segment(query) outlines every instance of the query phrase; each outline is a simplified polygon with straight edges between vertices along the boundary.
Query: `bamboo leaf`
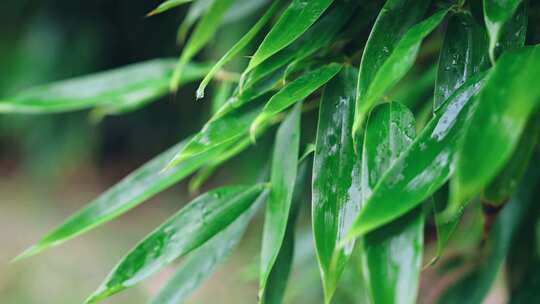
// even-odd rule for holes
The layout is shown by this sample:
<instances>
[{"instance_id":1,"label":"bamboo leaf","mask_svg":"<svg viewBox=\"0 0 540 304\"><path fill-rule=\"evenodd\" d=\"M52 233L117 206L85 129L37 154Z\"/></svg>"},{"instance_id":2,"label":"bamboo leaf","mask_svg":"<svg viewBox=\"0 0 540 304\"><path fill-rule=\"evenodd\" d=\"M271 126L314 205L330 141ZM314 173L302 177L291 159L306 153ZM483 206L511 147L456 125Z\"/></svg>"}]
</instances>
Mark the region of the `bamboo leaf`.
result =
<instances>
[{"instance_id":1,"label":"bamboo leaf","mask_svg":"<svg viewBox=\"0 0 540 304\"><path fill-rule=\"evenodd\" d=\"M438 110L445 100L449 97L470 77L488 67L487 38L485 31L474 19L467 11L462 13L457 13L450 18L447 25L443 46L439 57L437 78L435 86L434 103L434 110Z\"/></svg>"},{"instance_id":2,"label":"bamboo leaf","mask_svg":"<svg viewBox=\"0 0 540 304\"><path fill-rule=\"evenodd\" d=\"M489 51L492 62L495 62L495 50L499 37L501 30L504 25L512 16L522 1L520 0L483 0L484 18L489 36Z\"/></svg>"},{"instance_id":3,"label":"bamboo leaf","mask_svg":"<svg viewBox=\"0 0 540 304\"><path fill-rule=\"evenodd\" d=\"M176 7L180 6L180 5L192 2L193 0L167 0L161 4L149 13L148 12L147 16L152 16L169 10Z\"/></svg>"},{"instance_id":4,"label":"bamboo leaf","mask_svg":"<svg viewBox=\"0 0 540 304\"><path fill-rule=\"evenodd\" d=\"M267 282L275 263L283 243L290 211L297 171L298 164L300 133L300 125L301 109L302 103L298 103L283 122L277 131L276 138L272 160L272 168L270 181L271 185L270 193L265 215L261 256L259 295L259 299L264 299Z\"/></svg>"},{"instance_id":5,"label":"bamboo leaf","mask_svg":"<svg viewBox=\"0 0 540 304\"><path fill-rule=\"evenodd\" d=\"M174 59L158 59L126 66L107 71L41 86L25 90L15 96L7 97L4 101L0 101L0 113L13 113L36 114L54 113L81 110L96 107L106 108L108 112L120 113L140 106L157 99L167 94L167 84L172 74L174 67ZM202 77L210 68L200 64L187 64L181 83L189 82Z\"/></svg>"},{"instance_id":6,"label":"bamboo leaf","mask_svg":"<svg viewBox=\"0 0 540 304\"><path fill-rule=\"evenodd\" d=\"M360 68L357 99L356 104L355 122L353 128L355 132L360 130L364 121L372 107L383 97L387 90L394 86L407 72L413 65L423 40L428 35L441 23L449 9L443 9L421 22L411 26L417 19L423 15L429 1L389 0L382 10L373 28L362 58ZM406 6L403 4L413 2Z\"/></svg>"},{"instance_id":7,"label":"bamboo leaf","mask_svg":"<svg viewBox=\"0 0 540 304\"><path fill-rule=\"evenodd\" d=\"M365 234L386 224L412 210L432 194L447 181L454 169L454 156L458 147L458 143L470 118L468 114L475 104L474 99L482 86L485 73L474 76L455 92L440 111L435 113L432 119L417 138L409 147L393 164L381 178L363 207L360 211L345 239L350 240Z\"/></svg>"},{"instance_id":8,"label":"bamboo leaf","mask_svg":"<svg viewBox=\"0 0 540 304\"><path fill-rule=\"evenodd\" d=\"M250 71L268 58L282 49L289 45L298 38L319 18L328 7L332 4L333 0L313 0L309 1L301 0L293 0L289 6L278 20L261 44L251 59L245 73Z\"/></svg>"},{"instance_id":9,"label":"bamboo leaf","mask_svg":"<svg viewBox=\"0 0 540 304\"><path fill-rule=\"evenodd\" d=\"M220 188L197 197L150 234L126 255L111 272L102 284L88 299L85 303L95 303L134 285L153 274L179 257L184 255L197 248L228 226L251 206L257 197L264 189L266 185L256 185L254 186L233 186Z\"/></svg>"},{"instance_id":10,"label":"bamboo leaf","mask_svg":"<svg viewBox=\"0 0 540 304\"><path fill-rule=\"evenodd\" d=\"M172 304L181 303L185 300L218 268L237 246L245 232L248 225L253 216L267 195L263 192L252 206L225 229L217 234L200 247L192 252L189 256L166 284L151 300L149 304Z\"/></svg>"},{"instance_id":11,"label":"bamboo leaf","mask_svg":"<svg viewBox=\"0 0 540 304\"><path fill-rule=\"evenodd\" d=\"M451 181L451 197L449 207L445 213L449 217L459 209L463 203L480 193L483 188L488 185L503 168L515 150L527 122L540 103L540 88L536 84L540 76L540 46L533 46L506 53L499 59L478 97L478 104L464 137L462 146L459 151L455 176ZM507 75L512 75L511 79Z\"/></svg>"},{"instance_id":12,"label":"bamboo leaf","mask_svg":"<svg viewBox=\"0 0 540 304\"><path fill-rule=\"evenodd\" d=\"M208 9L214 0L197 0L191 5L190 5L189 9L185 17L179 27L177 31L176 39L178 45L182 45L185 41L188 33L190 29L197 21Z\"/></svg>"},{"instance_id":13,"label":"bamboo leaf","mask_svg":"<svg viewBox=\"0 0 540 304\"><path fill-rule=\"evenodd\" d=\"M259 128L262 125L275 115L284 110L296 102L307 97L331 79L341 70L342 66L336 63L332 63L304 74L288 84L272 97L266 104L261 112L252 123L250 129L250 134L253 136Z\"/></svg>"},{"instance_id":14,"label":"bamboo leaf","mask_svg":"<svg viewBox=\"0 0 540 304\"><path fill-rule=\"evenodd\" d=\"M437 249L436 254L429 263L430 266L437 262L442 255L448 244L452 235L456 229L461 220L463 213L462 209L459 214L450 220L444 219L443 214L448 205L449 193L449 186L446 182L439 190L434 193L433 198L434 216L437 235Z\"/></svg>"},{"instance_id":15,"label":"bamboo leaf","mask_svg":"<svg viewBox=\"0 0 540 304\"><path fill-rule=\"evenodd\" d=\"M222 18L234 0L218 0L213 2L203 17L198 23L182 52L172 76L170 84L170 90L176 92L177 89L185 71L185 66L208 42L217 30Z\"/></svg>"},{"instance_id":16,"label":"bamboo leaf","mask_svg":"<svg viewBox=\"0 0 540 304\"><path fill-rule=\"evenodd\" d=\"M119 216L184 178L193 172L205 163L221 154L227 147L214 149L187 160L181 164L165 172L160 172L176 152L188 143L190 139L187 139L170 148L127 176L115 185L95 199L56 228L15 259L19 259L31 256L51 247L59 245L64 242L111 220Z\"/></svg>"},{"instance_id":17,"label":"bamboo leaf","mask_svg":"<svg viewBox=\"0 0 540 304\"><path fill-rule=\"evenodd\" d=\"M346 248L337 248L338 243L350 227L350 218L356 214L360 207L360 171L355 168L360 168L360 159L356 154L353 146L352 125L354 118L354 103L356 94L357 70L351 67L347 67L325 86L320 106L313 170L312 197L312 217L314 240L323 283L326 304L330 302L336 288L338 280L352 252L354 242L349 243ZM334 265L331 263L335 259Z\"/></svg>"}]
</instances>

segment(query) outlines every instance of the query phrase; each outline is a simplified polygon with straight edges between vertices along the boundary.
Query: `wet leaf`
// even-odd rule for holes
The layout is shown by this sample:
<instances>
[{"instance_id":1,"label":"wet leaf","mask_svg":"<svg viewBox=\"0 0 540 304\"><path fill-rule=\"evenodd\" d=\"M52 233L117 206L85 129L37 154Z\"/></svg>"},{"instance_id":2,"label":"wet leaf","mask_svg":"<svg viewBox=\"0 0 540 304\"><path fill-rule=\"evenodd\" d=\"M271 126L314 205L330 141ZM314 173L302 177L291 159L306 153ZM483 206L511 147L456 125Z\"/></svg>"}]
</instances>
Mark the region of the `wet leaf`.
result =
<instances>
[{"instance_id":1,"label":"wet leaf","mask_svg":"<svg viewBox=\"0 0 540 304\"><path fill-rule=\"evenodd\" d=\"M487 48L487 36L483 27L477 23L469 12L457 13L450 18L447 25L444 41L440 54L438 65L437 81L435 86L434 105L434 110L438 110L441 105L470 77L487 68L489 63Z\"/></svg>"},{"instance_id":2,"label":"wet leaf","mask_svg":"<svg viewBox=\"0 0 540 304\"><path fill-rule=\"evenodd\" d=\"M99 288L88 299L85 303L95 303L136 284L153 274L177 258L186 254L197 248L227 227L249 208L266 186L261 184L254 186L232 186L220 188L209 192L196 198L151 233L125 256L111 272Z\"/></svg>"},{"instance_id":3,"label":"wet leaf","mask_svg":"<svg viewBox=\"0 0 540 304\"><path fill-rule=\"evenodd\" d=\"M460 208L462 204L481 192L503 168L515 150L527 122L540 103L540 87L536 85L540 75L540 46L535 46L505 53L498 61L480 93L478 99L478 106L475 111L463 140L463 144L458 153L455 175L451 182L451 196L449 208L445 213L449 217Z\"/></svg>"},{"instance_id":4,"label":"wet leaf","mask_svg":"<svg viewBox=\"0 0 540 304\"><path fill-rule=\"evenodd\" d=\"M307 97L331 79L341 70L342 66L336 63L332 63L302 75L288 84L277 93L267 102L262 111L251 125L250 130L251 135L255 134L261 125L277 114L284 110L296 102Z\"/></svg>"},{"instance_id":5,"label":"wet leaf","mask_svg":"<svg viewBox=\"0 0 540 304\"><path fill-rule=\"evenodd\" d=\"M137 108L161 97L167 94L167 84L174 68L174 59L157 59L130 65L103 72L45 85L25 90L14 96L8 97L0 102L0 113L13 113L36 114L54 113L81 110L96 107L107 109L107 113L125 112L131 109ZM180 83L188 82L203 77L209 68L203 64L186 64L185 73Z\"/></svg>"},{"instance_id":6,"label":"wet leaf","mask_svg":"<svg viewBox=\"0 0 540 304\"><path fill-rule=\"evenodd\" d=\"M272 160L271 178L270 179L271 187L265 215L261 256L260 278L259 289L259 299L263 299L268 279L273 268L283 243L290 211L297 172L299 152L301 107L303 103L298 103L279 127L276 136L276 140Z\"/></svg>"},{"instance_id":7,"label":"wet leaf","mask_svg":"<svg viewBox=\"0 0 540 304\"><path fill-rule=\"evenodd\" d=\"M439 260L447 246L450 239L452 235L456 229L461 220L463 213L462 209L459 214L453 218L449 220L444 219L442 215L448 204L449 194L449 186L447 182L439 190L435 192L433 196L434 214L437 236L437 248L436 255L432 259L428 265L432 265Z\"/></svg>"},{"instance_id":8,"label":"wet leaf","mask_svg":"<svg viewBox=\"0 0 540 304\"><path fill-rule=\"evenodd\" d=\"M276 23L264 39L250 61L246 72L250 71L271 56L287 46L300 37L324 12L334 0L292 0L292 2L280 17Z\"/></svg>"},{"instance_id":9,"label":"wet leaf","mask_svg":"<svg viewBox=\"0 0 540 304\"><path fill-rule=\"evenodd\" d=\"M492 61L495 62L495 49L497 44L499 40L499 36L502 28L507 21L512 17L519 5L523 1L519 0L483 0L484 18L486 25L489 37L489 51Z\"/></svg>"},{"instance_id":10,"label":"wet leaf","mask_svg":"<svg viewBox=\"0 0 540 304\"><path fill-rule=\"evenodd\" d=\"M412 210L425 200L447 181L454 169L454 156L458 147L458 143L470 118L469 113L475 104L474 99L482 86L485 72L472 78L468 81L450 97L442 109L438 111L412 144L401 155L381 178L355 220L353 225L347 235L346 240L350 240L372 231Z\"/></svg>"},{"instance_id":11,"label":"wet leaf","mask_svg":"<svg viewBox=\"0 0 540 304\"><path fill-rule=\"evenodd\" d=\"M336 246L350 227L352 217L357 214L360 207L360 173L358 169L360 165L360 159L353 148L352 127L354 116L354 103L356 95L357 70L351 67L346 67L332 80L325 86L323 95L321 99L315 152L313 168L312 199L312 220L315 245L323 283L326 304L330 302L336 288L338 280L353 250L354 242L349 243L346 248L340 249ZM335 259L334 266L331 259Z\"/></svg>"}]
</instances>

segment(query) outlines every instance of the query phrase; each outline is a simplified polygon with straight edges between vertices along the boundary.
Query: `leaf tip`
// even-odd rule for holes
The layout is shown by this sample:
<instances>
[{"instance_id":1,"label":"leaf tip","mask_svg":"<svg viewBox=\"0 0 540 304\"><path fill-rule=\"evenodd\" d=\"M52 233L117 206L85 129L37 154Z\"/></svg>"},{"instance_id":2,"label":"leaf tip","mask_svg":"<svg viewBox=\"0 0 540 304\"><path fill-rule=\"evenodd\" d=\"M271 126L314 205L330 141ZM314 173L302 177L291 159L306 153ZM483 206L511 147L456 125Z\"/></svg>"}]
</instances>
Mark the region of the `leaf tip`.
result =
<instances>
[{"instance_id":1,"label":"leaf tip","mask_svg":"<svg viewBox=\"0 0 540 304\"><path fill-rule=\"evenodd\" d=\"M37 245L33 245L24 251L20 254L13 258L9 263L12 264L20 261L24 259L26 259L35 255L42 251L43 251L44 247L42 246Z\"/></svg>"}]
</instances>

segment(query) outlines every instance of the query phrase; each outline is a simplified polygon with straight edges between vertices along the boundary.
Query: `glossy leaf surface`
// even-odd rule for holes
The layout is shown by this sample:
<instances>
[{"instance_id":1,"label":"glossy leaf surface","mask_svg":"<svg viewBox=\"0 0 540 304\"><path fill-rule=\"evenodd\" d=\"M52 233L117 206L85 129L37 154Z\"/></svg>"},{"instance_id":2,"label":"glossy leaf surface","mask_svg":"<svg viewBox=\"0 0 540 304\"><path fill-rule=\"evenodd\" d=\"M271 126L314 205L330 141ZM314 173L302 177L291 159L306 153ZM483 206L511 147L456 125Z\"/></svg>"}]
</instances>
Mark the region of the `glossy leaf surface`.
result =
<instances>
[{"instance_id":1,"label":"glossy leaf surface","mask_svg":"<svg viewBox=\"0 0 540 304\"><path fill-rule=\"evenodd\" d=\"M450 18L447 25L444 41L440 54L438 65L438 70L434 96L434 110L438 110L443 103L469 78L473 75L486 68L489 63L487 48L487 36L482 26L477 23L470 13L466 12L464 13L457 13Z\"/></svg>"},{"instance_id":2,"label":"glossy leaf surface","mask_svg":"<svg viewBox=\"0 0 540 304\"><path fill-rule=\"evenodd\" d=\"M264 184L254 186L233 186L220 188L197 197L150 234L126 255L111 272L102 284L87 301L87 303L95 303L138 283L156 272L179 257L197 248L228 226L251 206L257 197L264 189Z\"/></svg>"},{"instance_id":3,"label":"glossy leaf surface","mask_svg":"<svg viewBox=\"0 0 540 304\"><path fill-rule=\"evenodd\" d=\"M500 32L506 21L510 19L518 7L522 0L483 0L484 16L485 21L489 36L489 50L493 63L495 59L495 50L497 43L499 39Z\"/></svg>"},{"instance_id":4,"label":"glossy leaf surface","mask_svg":"<svg viewBox=\"0 0 540 304\"><path fill-rule=\"evenodd\" d=\"M292 0L292 2L280 17L265 38L251 59L247 69L248 72L271 56L279 51L289 45L303 34L323 13L329 7L333 0Z\"/></svg>"},{"instance_id":5,"label":"glossy leaf surface","mask_svg":"<svg viewBox=\"0 0 540 304\"><path fill-rule=\"evenodd\" d=\"M156 59L90 75L45 85L25 90L14 96L4 98L0 103L0 113L16 113L35 114L56 113L86 109L98 106L108 110L106 112L122 112L147 103L167 94L167 84L172 74L174 67L174 59ZM205 65L195 64L186 64L185 73L180 83L188 82L203 77L209 68Z\"/></svg>"},{"instance_id":6,"label":"glossy leaf surface","mask_svg":"<svg viewBox=\"0 0 540 304\"><path fill-rule=\"evenodd\" d=\"M356 93L357 70L351 67L346 67L325 86L320 106L313 170L312 193L312 217L314 240L323 283L326 302L329 302L336 288L338 280L354 247L354 242L349 243L346 248L338 249L337 244L343 237L351 225L351 220L357 213L360 207L360 158L354 151L352 133L352 125L354 118L354 104ZM331 259L335 259L334 266Z\"/></svg>"},{"instance_id":7,"label":"glossy leaf surface","mask_svg":"<svg viewBox=\"0 0 540 304\"><path fill-rule=\"evenodd\" d=\"M371 85L380 86L374 83L381 69L389 59L399 43L402 41L406 34L423 16L428 7L430 1L426 0L389 0L385 4L378 17L372 29L363 53L360 65L356 106L355 131L358 131L361 127L362 121L381 96L377 96L369 97ZM406 64L407 59L404 57L405 53L401 53L396 56ZM414 58L417 54L410 54ZM420 37L411 37L417 39ZM388 78L392 75L386 75Z\"/></svg>"},{"instance_id":8,"label":"glossy leaf surface","mask_svg":"<svg viewBox=\"0 0 540 304\"><path fill-rule=\"evenodd\" d=\"M464 127L469 121L469 112L475 103L473 98L480 90L485 74L481 74L472 78L467 82L451 96L441 111L435 113L433 118L409 147L393 164L390 168L381 178L355 220L353 226L347 235L348 240L365 234L395 219L413 209L425 200L447 181L454 169L453 163L458 141L462 136Z\"/></svg>"},{"instance_id":9,"label":"glossy leaf surface","mask_svg":"<svg viewBox=\"0 0 540 304\"><path fill-rule=\"evenodd\" d=\"M148 14L147 16L150 16L158 14L164 12L181 5L184 4L194 1L195 0L167 0L162 3Z\"/></svg>"},{"instance_id":10,"label":"glossy leaf surface","mask_svg":"<svg viewBox=\"0 0 540 304\"><path fill-rule=\"evenodd\" d=\"M19 258L30 256L42 251L50 247L58 245L70 239L109 221L117 217L140 204L151 197L171 186L195 171L205 163L221 154L226 147L222 149L215 149L191 158L179 165L165 172L160 172L176 152L187 144L190 140L184 140L156 157L130 174L90 203L48 234L18 257Z\"/></svg>"},{"instance_id":11,"label":"glossy leaf surface","mask_svg":"<svg viewBox=\"0 0 540 304\"><path fill-rule=\"evenodd\" d=\"M250 132L252 135L256 133L257 129L266 121L287 108L296 102L307 97L331 79L341 70L342 66L338 64L332 63L302 75L288 84L271 98L266 104L261 112L252 124L250 128Z\"/></svg>"},{"instance_id":12,"label":"glossy leaf surface","mask_svg":"<svg viewBox=\"0 0 540 304\"><path fill-rule=\"evenodd\" d=\"M536 85L540 75L540 46L536 46L505 53L499 60L478 97L478 104L464 138L462 147L459 151L456 172L451 184L451 199L448 212L448 216L460 208L461 204L477 195L499 173L510 158L517 145L528 120L540 103L540 87Z\"/></svg>"},{"instance_id":13,"label":"glossy leaf surface","mask_svg":"<svg viewBox=\"0 0 540 304\"><path fill-rule=\"evenodd\" d=\"M433 195L433 207L435 224L436 228L437 238L437 248L435 256L432 259L429 264L432 265L439 260L447 246L449 242L451 237L456 229L462 218L463 210L459 212L461 213L450 220L446 220L443 216L443 211L447 208L448 204L449 196L449 187L448 182L437 191Z\"/></svg>"},{"instance_id":14,"label":"glossy leaf surface","mask_svg":"<svg viewBox=\"0 0 540 304\"><path fill-rule=\"evenodd\" d=\"M270 180L271 186L269 197L266 208L262 244L260 273L259 298L262 299L265 292L267 281L280 251L286 231L293 196L298 164L300 133L300 125L301 109L302 103L298 103L279 127L276 136L272 160L271 176Z\"/></svg>"}]
</instances>

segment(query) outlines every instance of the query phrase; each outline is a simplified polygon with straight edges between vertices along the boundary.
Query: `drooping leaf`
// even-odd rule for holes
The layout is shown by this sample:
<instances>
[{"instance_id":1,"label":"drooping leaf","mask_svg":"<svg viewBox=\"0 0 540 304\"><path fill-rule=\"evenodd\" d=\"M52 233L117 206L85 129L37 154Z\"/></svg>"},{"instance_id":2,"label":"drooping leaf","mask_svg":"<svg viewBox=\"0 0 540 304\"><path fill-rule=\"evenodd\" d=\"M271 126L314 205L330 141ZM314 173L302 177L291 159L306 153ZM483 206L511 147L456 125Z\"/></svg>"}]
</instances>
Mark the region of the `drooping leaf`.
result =
<instances>
[{"instance_id":1,"label":"drooping leaf","mask_svg":"<svg viewBox=\"0 0 540 304\"><path fill-rule=\"evenodd\" d=\"M246 72L250 71L268 58L282 49L289 45L303 34L324 12L334 0L292 0L292 2L280 17L265 38L251 59Z\"/></svg>"},{"instance_id":2,"label":"drooping leaf","mask_svg":"<svg viewBox=\"0 0 540 304\"><path fill-rule=\"evenodd\" d=\"M422 18L429 5L430 0L388 0L379 14L370 34L363 52L359 73L357 97L355 113L355 124L354 129L356 133L361 127L362 121L371 109L382 95L386 89L389 89L388 85L378 84L375 81L383 66L400 65L407 70L409 65L408 61L414 60L420 44L423 39L429 32L424 34L418 31L423 29L417 25L415 31L410 31L413 26ZM379 76L379 78L383 76L393 79L382 79L378 81L396 80L404 76L391 72L385 71L386 75ZM372 86L378 87L377 93L380 96L371 96L370 90ZM387 64L391 56L395 57L391 65ZM402 43L401 50L393 55L398 50L397 45ZM429 25L424 22L422 28ZM406 41L405 36L409 36Z\"/></svg>"},{"instance_id":3,"label":"drooping leaf","mask_svg":"<svg viewBox=\"0 0 540 304\"><path fill-rule=\"evenodd\" d=\"M458 153L455 176L451 181L451 197L449 207L445 213L449 217L460 208L463 203L480 193L483 188L489 184L509 160L517 145L527 122L540 103L540 87L536 85L540 75L540 46L535 46L505 53L498 61L494 69L490 74L478 98L478 106L465 133L462 145ZM509 79L508 75L513 75Z\"/></svg>"},{"instance_id":4,"label":"drooping leaf","mask_svg":"<svg viewBox=\"0 0 540 304\"><path fill-rule=\"evenodd\" d=\"M174 67L174 59L158 59L134 64L103 72L28 89L14 96L4 98L0 103L0 113L13 113L36 114L65 112L86 109L98 106L108 109L108 112L123 112L138 107L167 94L167 84L172 74ZM186 63L185 72L181 81L182 83L201 78L210 69L206 65Z\"/></svg>"},{"instance_id":5,"label":"drooping leaf","mask_svg":"<svg viewBox=\"0 0 540 304\"><path fill-rule=\"evenodd\" d=\"M413 209L425 200L447 181L454 169L454 155L458 147L458 140L462 135L469 120L469 113L475 104L474 99L482 86L485 73L481 73L468 81L450 97L442 109L438 111L417 138L380 179L364 206L356 218L354 223L345 240L349 240L365 234L395 219Z\"/></svg>"},{"instance_id":6,"label":"drooping leaf","mask_svg":"<svg viewBox=\"0 0 540 304\"><path fill-rule=\"evenodd\" d=\"M421 267L423 244L424 215L421 206L390 223L365 235L362 254L363 253L365 281L369 289L373 303L416 303ZM411 143L415 136L415 123L413 114L403 105L394 102L381 105L373 109L366 124L363 146L361 178L361 191L362 201L366 201L382 176L392 165Z\"/></svg>"},{"instance_id":7,"label":"drooping leaf","mask_svg":"<svg viewBox=\"0 0 540 304\"><path fill-rule=\"evenodd\" d=\"M193 0L167 0L161 4L149 13L148 12L147 16L152 16L157 14L162 13L171 9L190 2L195 1Z\"/></svg>"},{"instance_id":8,"label":"drooping leaf","mask_svg":"<svg viewBox=\"0 0 540 304\"><path fill-rule=\"evenodd\" d=\"M111 272L99 288L88 299L85 303L95 303L138 283L156 272L179 257L184 255L199 247L211 238L227 227L251 206L257 197L266 186L262 184L252 186L232 186L220 188L209 192L196 198L151 233L125 256Z\"/></svg>"},{"instance_id":9,"label":"drooping leaf","mask_svg":"<svg viewBox=\"0 0 540 304\"><path fill-rule=\"evenodd\" d=\"M447 25L444 41L439 57L437 78L435 87L434 102L434 110L438 110L441 105L471 76L486 68L488 64L487 41L487 36L483 27L478 24L468 11L467 12L457 13L450 18Z\"/></svg>"},{"instance_id":10,"label":"drooping leaf","mask_svg":"<svg viewBox=\"0 0 540 304\"><path fill-rule=\"evenodd\" d=\"M176 92L181 79L182 79L186 64L204 47L215 33L223 16L229 8L234 0L214 0L208 10L203 17L198 23L186 45L183 49L175 69L174 70L170 83L170 90Z\"/></svg>"},{"instance_id":11,"label":"drooping leaf","mask_svg":"<svg viewBox=\"0 0 540 304\"><path fill-rule=\"evenodd\" d=\"M178 45L182 45L185 41L188 33L190 29L197 21L208 9L214 0L195 0L193 4L191 4L188 11L177 31L176 39Z\"/></svg>"},{"instance_id":12,"label":"drooping leaf","mask_svg":"<svg viewBox=\"0 0 540 304\"><path fill-rule=\"evenodd\" d=\"M279 0L277 1L273 1L273 4L268 8L266 12L248 32L228 51L223 56L212 68L202 81L197 90L196 95L197 99L203 98L205 88L210 81L219 70L229 61L233 58L253 40L260 30L264 27L271 17L275 14L282 4L283 0Z\"/></svg>"},{"instance_id":13,"label":"drooping leaf","mask_svg":"<svg viewBox=\"0 0 540 304\"><path fill-rule=\"evenodd\" d=\"M296 102L305 98L311 94L331 79L341 70L342 66L336 63L332 63L304 74L288 84L277 93L267 102L262 111L256 118L251 125L250 130L252 136L257 133L258 128L275 115L284 110Z\"/></svg>"},{"instance_id":14,"label":"drooping leaf","mask_svg":"<svg viewBox=\"0 0 540 304\"><path fill-rule=\"evenodd\" d=\"M320 106L313 170L312 195L312 215L313 231L318 260L321 272L326 303L330 302L336 288L338 280L353 250L354 241L342 249L336 248L338 243L350 227L352 217L357 214L360 207L360 159L353 148L352 127L354 116L354 103L356 95L357 70L351 67L346 67L325 86ZM335 259L334 266L331 259Z\"/></svg>"},{"instance_id":15,"label":"drooping leaf","mask_svg":"<svg viewBox=\"0 0 540 304\"><path fill-rule=\"evenodd\" d=\"M151 300L149 304L174 304L181 303L193 293L223 262L237 246L245 232L248 224L259 207L266 198L265 192L263 192L252 206L225 229L217 234L200 247L192 252L166 284Z\"/></svg>"},{"instance_id":16,"label":"drooping leaf","mask_svg":"<svg viewBox=\"0 0 540 304\"><path fill-rule=\"evenodd\" d=\"M505 22L500 30L499 37L494 50L495 55L493 56L498 57L506 51L524 46L526 40L528 25L528 5L529 1L523 1L517 8L512 17Z\"/></svg>"},{"instance_id":17,"label":"drooping leaf","mask_svg":"<svg viewBox=\"0 0 540 304\"><path fill-rule=\"evenodd\" d=\"M271 187L265 215L261 256L259 295L259 299L264 299L266 284L282 246L287 226L297 172L299 152L301 107L303 103L298 103L282 123L277 131L272 160L272 168L270 181Z\"/></svg>"},{"instance_id":18,"label":"drooping leaf","mask_svg":"<svg viewBox=\"0 0 540 304\"><path fill-rule=\"evenodd\" d=\"M160 172L180 148L181 150L190 140L187 139L170 148L127 176L76 213L59 226L50 232L34 245L21 254L17 259L27 257L38 253L50 247L58 245L117 217L140 204L151 197L169 187L195 171L205 163L219 155L229 147L217 148L188 159L181 164L165 172Z\"/></svg>"},{"instance_id":19,"label":"drooping leaf","mask_svg":"<svg viewBox=\"0 0 540 304\"><path fill-rule=\"evenodd\" d=\"M504 24L511 18L518 7L522 0L483 0L484 16L485 21L489 36L489 51L492 62L495 62L495 49L499 39L500 32Z\"/></svg>"}]
</instances>

